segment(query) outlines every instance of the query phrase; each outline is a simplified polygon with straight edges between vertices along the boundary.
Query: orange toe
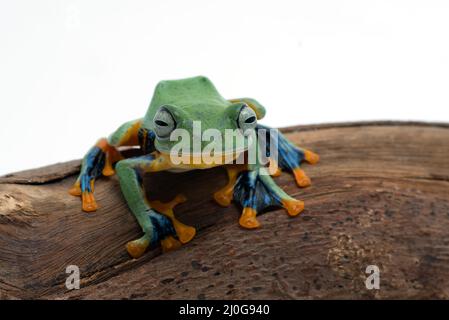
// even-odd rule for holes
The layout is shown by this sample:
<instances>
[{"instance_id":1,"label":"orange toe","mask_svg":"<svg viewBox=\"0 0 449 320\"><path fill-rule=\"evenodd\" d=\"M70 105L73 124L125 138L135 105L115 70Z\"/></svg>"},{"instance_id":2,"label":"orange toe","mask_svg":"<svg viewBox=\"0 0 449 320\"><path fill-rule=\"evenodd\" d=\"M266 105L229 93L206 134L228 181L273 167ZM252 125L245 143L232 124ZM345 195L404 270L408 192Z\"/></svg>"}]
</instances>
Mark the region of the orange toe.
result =
<instances>
[{"instance_id":1,"label":"orange toe","mask_svg":"<svg viewBox=\"0 0 449 320\"><path fill-rule=\"evenodd\" d=\"M299 187L306 187L311 185L311 181L309 177L307 176L303 170L299 168L295 168L293 171L293 173L295 177L296 182Z\"/></svg>"},{"instance_id":2,"label":"orange toe","mask_svg":"<svg viewBox=\"0 0 449 320\"><path fill-rule=\"evenodd\" d=\"M79 183L75 183L69 191L69 194L75 196L81 196L81 189Z\"/></svg>"},{"instance_id":3,"label":"orange toe","mask_svg":"<svg viewBox=\"0 0 449 320\"><path fill-rule=\"evenodd\" d=\"M256 212L253 208L247 207L243 209L243 212L239 220L239 225L247 229L254 229L260 227L260 224L256 217L257 213Z\"/></svg>"},{"instance_id":4,"label":"orange toe","mask_svg":"<svg viewBox=\"0 0 449 320\"><path fill-rule=\"evenodd\" d=\"M96 211L98 207L92 192L87 192L87 191L82 194L82 210L86 212L91 212Z\"/></svg>"},{"instance_id":5,"label":"orange toe","mask_svg":"<svg viewBox=\"0 0 449 320\"><path fill-rule=\"evenodd\" d=\"M216 192L215 192L213 196L215 201L221 206L224 207L228 207L230 204L232 200L232 192L228 192L220 190Z\"/></svg>"},{"instance_id":6,"label":"orange toe","mask_svg":"<svg viewBox=\"0 0 449 320\"><path fill-rule=\"evenodd\" d=\"M183 244L185 244L189 242L193 239L196 234L196 230L194 227L188 226L176 220L175 220L173 224L177 235L179 239L179 241Z\"/></svg>"},{"instance_id":7,"label":"orange toe","mask_svg":"<svg viewBox=\"0 0 449 320\"><path fill-rule=\"evenodd\" d=\"M282 171L278 166L275 171L275 172L272 173L271 176L276 177L280 176L282 173Z\"/></svg>"},{"instance_id":8,"label":"orange toe","mask_svg":"<svg viewBox=\"0 0 449 320\"><path fill-rule=\"evenodd\" d=\"M268 170L271 176L276 177L280 176L282 172L278 164L275 160L271 158L269 164Z\"/></svg>"},{"instance_id":9,"label":"orange toe","mask_svg":"<svg viewBox=\"0 0 449 320\"><path fill-rule=\"evenodd\" d=\"M163 252L166 252L178 249L179 248L182 246L181 242L180 242L171 236L167 236L165 239L161 240L161 245Z\"/></svg>"},{"instance_id":10,"label":"orange toe","mask_svg":"<svg viewBox=\"0 0 449 320\"><path fill-rule=\"evenodd\" d=\"M127 251L131 257L136 259L142 256L149 244L149 242L147 241L143 241L139 239L137 240L136 240L128 242L126 246L127 250Z\"/></svg>"},{"instance_id":11,"label":"orange toe","mask_svg":"<svg viewBox=\"0 0 449 320\"><path fill-rule=\"evenodd\" d=\"M304 158L308 163L312 164L316 164L319 160L320 159L319 155L311 151L307 150L305 150L304 153Z\"/></svg>"},{"instance_id":12,"label":"orange toe","mask_svg":"<svg viewBox=\"0 0 449 320\"><path fill-rule=\"evenodd\" d=\"M106 165L102 171L102 174L105 176L111 176L115 174L115 170L110 165Z\"/></svg>"},{"instance_id":13,"label":"orange toe","mask_svg":"<svg viewBox=\"0 0 449 320\"><path fill-rule=\"evenodd\" d=\"M304 202L300 200L293 199L289 199L287 200L282 200L282 203L284 207L287 211L290 216L296 216L304 210Z\"/></svg>"}]
</instances>

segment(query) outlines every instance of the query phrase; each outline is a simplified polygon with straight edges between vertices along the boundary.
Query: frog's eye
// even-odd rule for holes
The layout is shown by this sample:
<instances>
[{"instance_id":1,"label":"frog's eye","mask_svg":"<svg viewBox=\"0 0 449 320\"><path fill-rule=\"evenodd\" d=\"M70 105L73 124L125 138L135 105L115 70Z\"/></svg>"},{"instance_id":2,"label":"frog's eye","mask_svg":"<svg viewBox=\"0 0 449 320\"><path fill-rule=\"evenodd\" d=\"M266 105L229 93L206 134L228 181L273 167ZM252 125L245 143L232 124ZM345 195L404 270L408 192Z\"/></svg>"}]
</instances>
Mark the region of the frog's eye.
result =
<instances>
[{"instance_id":1,"label":"frog's eye","mask_svg":"<svg viewBox=\"0 0 449 320\"><path fill-rule=\"evenodd\" d=\"M154 124L154 128L156 135L160 138L168 138L173 130L175 129L176 125L176 123L172 115L167 109L163 108L160 108L155 115L153 120Z\"/></svg>"},{"instance_id":2,"label":"frog's eye","mask_svg":"<svg viewBox=\"0 0 449 320\"><path fill-rule=\"evenodd\" d=\"M255 113L252 108L251 108L245 104L246 105L243 105L240 111L237 122L238 122L238 127L244 132L255 128L257 124L257 118Z\"/></svg>"}]
</instances>

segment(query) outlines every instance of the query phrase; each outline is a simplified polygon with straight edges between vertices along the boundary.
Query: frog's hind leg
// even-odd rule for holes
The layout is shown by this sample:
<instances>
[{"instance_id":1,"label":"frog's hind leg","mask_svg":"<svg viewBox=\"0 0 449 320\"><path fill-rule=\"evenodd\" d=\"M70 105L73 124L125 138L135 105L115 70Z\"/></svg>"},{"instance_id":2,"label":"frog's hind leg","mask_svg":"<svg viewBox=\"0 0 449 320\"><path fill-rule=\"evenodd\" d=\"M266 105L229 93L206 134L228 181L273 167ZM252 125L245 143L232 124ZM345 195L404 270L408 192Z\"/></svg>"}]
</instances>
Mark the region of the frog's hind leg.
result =
<instances>
[{"instance_id":1,"label":"frog's hind leg","mask_svg":"<svg viewBox=\"0 0 449 320\"><path fill-rule=\"evenodd\" d=\"M275 130L277 138L274 142L277 148L277 163L275 159L270 160L275 166L277 165L284 171L292 172L299 187L306 187L311 185L311 180L300 167L303 162L306 162L310 164L316 164L319 160L319 156L313 152L296 146L292 143L281 133L277 130L260 125L259 124L257 130L266 130L267 134L272 134L271 130ZM277 170L273 175L275 176L280 174L280 170ZM270 150L265 150L268 155Z\"/></svg>"},{"instance_id":2,"label":"frog's hind leg","mask_svg":"<svg viewBox=\"0 0 449 320\"><path fill-rule=\"evenodd\" d=\"M233 198L233 193L235 184L239 175L242 171L247 170L247 165L239 164L233 164L224 166L227 172L228 178L228 183L224 187L219 190L215 192L213 196L216 202L221 206L225 207L229 206Z\"/></svg>"},{"instance_id":3,"label":"frog's hind leg","mask_svg":"<svg viewBox=\"0 0 449 320\"><path fill-rule=\"evenodd\" d=\"M299 187L306 187L311 185L311 180L306 174L300 167L301 163L305 161L311 164L316 164L319 160L319 156L311 151L309 150L299 148L295 146L290 142L280 133L278 141L279 145L278 150L279 166L283 169L292 172L295 178L296 182Z\"/></svg>"},{"instance_id":4,"label":"frog's hind leg","mask_svg":"<svg viewBox=\"0 0 449 320\"><path fill-rule=\"evenodd\" d=\"M267 171L262 173L263 168L250 171L242 172L238 178L234 190L234 199L242 205L243 211L239 220L239 224L243 227L249 229L260 228L260 224L256 217L264 209L271 206L284 207L290 216L297 216L304 208L304 202L291 197L282 190L273 180Z\"/></svg>"}]
</instances>

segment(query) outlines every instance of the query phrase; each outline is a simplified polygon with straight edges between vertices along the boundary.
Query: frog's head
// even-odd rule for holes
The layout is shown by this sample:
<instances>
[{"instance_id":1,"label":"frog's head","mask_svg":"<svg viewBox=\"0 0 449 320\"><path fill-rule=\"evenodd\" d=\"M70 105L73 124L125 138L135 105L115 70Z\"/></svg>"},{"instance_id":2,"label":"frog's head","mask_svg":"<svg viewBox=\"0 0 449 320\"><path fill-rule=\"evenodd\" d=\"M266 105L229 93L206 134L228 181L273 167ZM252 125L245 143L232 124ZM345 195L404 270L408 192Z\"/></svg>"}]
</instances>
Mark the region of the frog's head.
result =
<instances>
[{"instance_id":1,"label":"frog's head","mask_svg":"<svg viewBox=\"0 0 449 320\"><path fill-rule=\"evenodd\" d=\"M206 153L212 154L216 157L233 155L234 158L246 150L252 142L251 135L255 128L258 120L264 116L265 108L252 99L226 100L218 92L210 80L202 76L179 80L162 81L157 85L149 108L142 125L156 133L155 146L158 151L164 154L175 152L184 157L198 157ZM232 141L228 140L232 133Z\"/></svg>"}]
</instances>

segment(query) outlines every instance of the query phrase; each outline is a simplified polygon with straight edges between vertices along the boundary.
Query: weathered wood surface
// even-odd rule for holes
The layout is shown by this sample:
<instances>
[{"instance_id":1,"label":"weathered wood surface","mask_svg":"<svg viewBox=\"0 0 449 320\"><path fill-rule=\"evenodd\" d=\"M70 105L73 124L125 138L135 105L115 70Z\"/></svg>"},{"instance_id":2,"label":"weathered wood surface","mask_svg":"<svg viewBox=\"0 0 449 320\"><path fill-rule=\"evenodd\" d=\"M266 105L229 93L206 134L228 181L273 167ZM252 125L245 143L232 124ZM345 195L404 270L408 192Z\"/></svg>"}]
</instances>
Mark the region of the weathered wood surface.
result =
<instances>
[{"instance_id":1,"label":"weathered wood surface","mask_svg":"<svg viewBox=\"0 0 449 320\"><path fill-rule=\"evenodd\" d=\"M438 124L379 122L308 126L285 129L291 140L320 154L321 162L314 166L304 166L313 183L308 189L298 189L290 175L284 174L275 180L288 192L306 203L306 210L298 218L289 218L283 210L272 211L260 217L261 229L248 231L238 227L239 210L235 206L220 208L213 202L211 194L225 183L225 173L221 168L180 174L161 173L146 180L151 198L168 199L181 190L190 200L174 209L181 221L201 229L193 241L179 250L161 255L159 249L148 252L139 261L128 258L124 245L141 234L138 226L123 200L116 177L99 179L95 192L100 208L96 213L82 213L79 199L66 194L79 168L79 160L0 177L0 298L136 298L147 299L202 298L257 299L362 298L449 298L449 125ZM70 264L79 265L82 277L81 289L68 292L65 288L65 267ZM366 265L378 265L381 271L381 290L366 290L365 285Z\"/></svg>"}]
</instances>

